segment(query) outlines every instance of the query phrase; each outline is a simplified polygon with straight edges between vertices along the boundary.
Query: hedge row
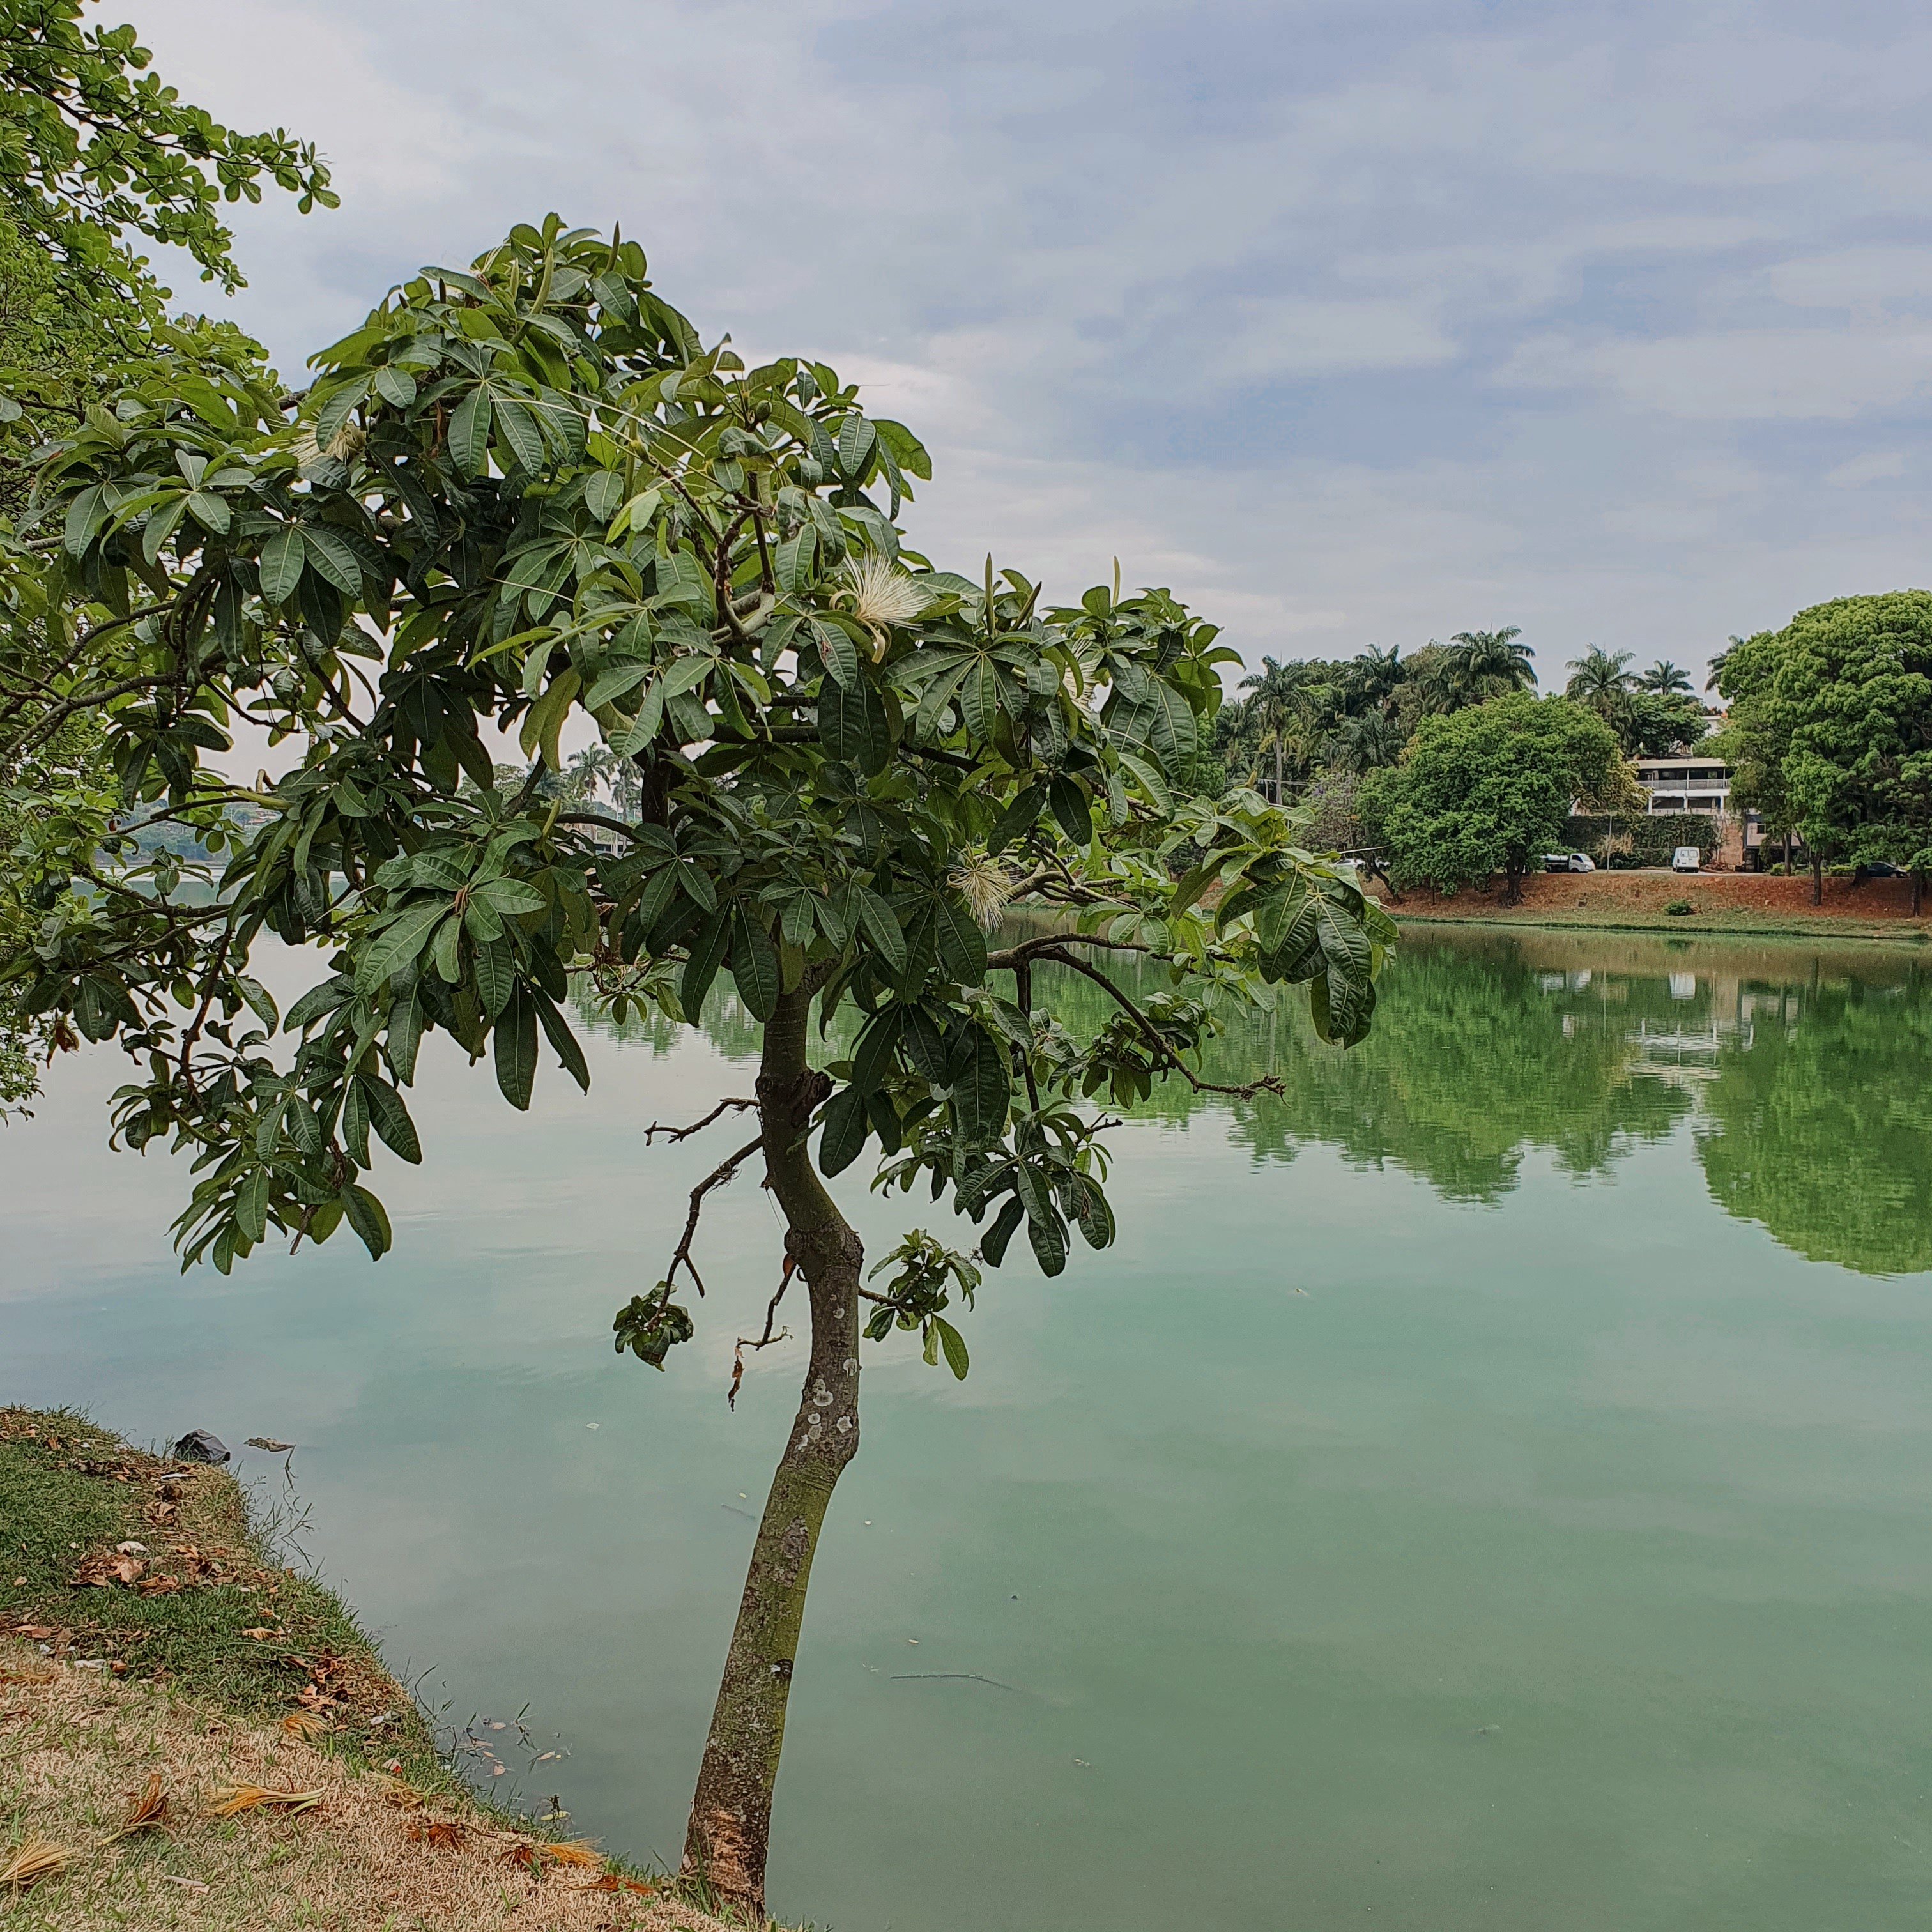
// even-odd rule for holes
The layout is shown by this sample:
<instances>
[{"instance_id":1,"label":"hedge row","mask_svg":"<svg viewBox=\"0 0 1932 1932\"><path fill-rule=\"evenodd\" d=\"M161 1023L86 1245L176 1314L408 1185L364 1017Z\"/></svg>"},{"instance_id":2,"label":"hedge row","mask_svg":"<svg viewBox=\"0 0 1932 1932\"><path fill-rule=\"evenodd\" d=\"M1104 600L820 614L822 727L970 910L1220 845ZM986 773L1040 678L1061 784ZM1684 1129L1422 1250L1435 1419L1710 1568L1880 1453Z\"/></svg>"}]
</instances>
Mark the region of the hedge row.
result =
<instances>
[{"instance_id":1,"label":"hedge row","mask_svg":"<svg viewBox=\"0 0 1932 1932\"><path fill-rule=\"evenodd\" d=\"M1628 848L1630 862L1639 865L1665 865L1678 846L1696 845L1705 862L1714 856L1720 842L1720 826L1715 813L1676 812L1646 815L1576 814L1567 818L1564 838L1570 848L1585 851L1600 864L1604 863L1612 836L1618 851Z\"/></svg>"}]
</instances>

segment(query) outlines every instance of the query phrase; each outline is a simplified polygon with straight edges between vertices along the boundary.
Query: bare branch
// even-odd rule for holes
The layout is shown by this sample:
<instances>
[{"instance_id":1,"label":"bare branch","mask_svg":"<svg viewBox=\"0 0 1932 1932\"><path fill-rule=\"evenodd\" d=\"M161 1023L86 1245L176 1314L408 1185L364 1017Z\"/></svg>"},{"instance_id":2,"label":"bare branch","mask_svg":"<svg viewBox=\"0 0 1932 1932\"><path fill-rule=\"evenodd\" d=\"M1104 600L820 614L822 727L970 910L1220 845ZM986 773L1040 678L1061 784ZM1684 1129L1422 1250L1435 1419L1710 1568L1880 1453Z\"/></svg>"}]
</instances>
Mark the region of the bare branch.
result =
<instances>
[{"instance_id":1,"label":"bare branch","mask_svg":"<svg viewBox=\"0 0 1932 1932\"><path fill-rule=\"evenodd\" d=\"M1072 932L1040 936L988 956L988 968L1019 972L1033 959L1069 944L1084 944L1125 952L1150 953L1158 950L1142 942L1114 940L1093 935Z\"/></svg>"},{"instance_id":2,"label":"bare branch","mask_svg":"<svg viewBox=\"0 0 1932 1932\"><path fill-rule=\"evenodd\" d=\"M789 1338L789 1328L773 1334L772 1326L776 1310L788 1287L797 1267L795 1258L788 1253L784 1258L780 1282L769 1304L762 1334L756 1341L740 1336L734 1348L734 1366L728 1396L728 1406L735 1412L735 1402L743 1372L742 1351L748 1346L757 1351Z\"/></svg>"},{"instance_id":3,"label":"bare branch","mask_svg":"<svg viewBox=\"0 0 1932 1932\"><path fill-rule=\"evenodd\" d=\"M652 1144L652 1137L662 1131L674 1144L694 1135L715 1122L729 1110L754 1108L758 1103L754 1098L726 1098L702 1119L688 1126L673 1127L655 1122L645 1130L647 1146Z\"/></svg>"},{"instance_id":4,"label":"bare branch","mask_svg":"<svg viewBox=\"0 0 1932 1932\"><path fill-rule=\"evenodd\" d=\"M705 1198L713 1190L730 1182L740 1165L763 1145L762 1133L730 1156L692 1192L687 1222L667 1272L666 1284L672 1283L680 1266L688 1274L700 1297L706 1293L704 1285L690 1254Z\"/></svg>"}]
</instances>

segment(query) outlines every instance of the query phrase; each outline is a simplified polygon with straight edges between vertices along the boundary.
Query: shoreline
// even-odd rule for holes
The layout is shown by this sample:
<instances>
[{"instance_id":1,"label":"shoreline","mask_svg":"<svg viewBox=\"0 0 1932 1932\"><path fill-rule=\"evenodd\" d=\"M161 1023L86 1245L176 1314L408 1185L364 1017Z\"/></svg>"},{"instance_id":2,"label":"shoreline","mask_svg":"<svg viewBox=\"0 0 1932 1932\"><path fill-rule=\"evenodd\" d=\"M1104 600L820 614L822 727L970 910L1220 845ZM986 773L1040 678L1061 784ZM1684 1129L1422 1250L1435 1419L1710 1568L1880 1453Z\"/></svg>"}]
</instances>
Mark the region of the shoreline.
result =
<instances>
[{"instance_id":1,"label":"shoreline","mask_svg":"<svg viewBox=\"0 0 1932 1932\"><path fill-rule=\"evenodd\" d=\"M293 1922L496 1928L497 1932L730 1932L679 1882L561 1834L564 1813L529 1819L488 1802L455 1768L460 1739L447 1744L338 1594L279 1561L272 1534L226 1467L156 1458L75 1410L40 1411L0 1404L0 1514L11 1544L0 1579L0 1718L10 1750L0 1774L0 1870L31 1854L25 1886L0 1885L23 1929L80 1932L111 1919L164 1932L248 1932ZM320 1916L290 1919L298 1897Z\"/></svg>"},{"instance_id":2,"label":"shoreline","mask_svg":"<svg viewBox=\"0 0 1932 1932\"><path fill-rule=\"evenodd\" d=\"M1692 916L1659 915L1651 918L1570 917L1549 913L1527 916L1523 910L1498 909L1489 914L1467 910L1449 914L1420 913L1383 901L1383 910L1399 924L1420 927L1431 926L1524 929L1538 932L1610 932L1654 934L1683 938L1773 938L1867 945L1916 952L1932 940L1932 933L1914 926L1898 932L1823 916L1806 923L1718 923Z\"/></svg>"}]
</instances>

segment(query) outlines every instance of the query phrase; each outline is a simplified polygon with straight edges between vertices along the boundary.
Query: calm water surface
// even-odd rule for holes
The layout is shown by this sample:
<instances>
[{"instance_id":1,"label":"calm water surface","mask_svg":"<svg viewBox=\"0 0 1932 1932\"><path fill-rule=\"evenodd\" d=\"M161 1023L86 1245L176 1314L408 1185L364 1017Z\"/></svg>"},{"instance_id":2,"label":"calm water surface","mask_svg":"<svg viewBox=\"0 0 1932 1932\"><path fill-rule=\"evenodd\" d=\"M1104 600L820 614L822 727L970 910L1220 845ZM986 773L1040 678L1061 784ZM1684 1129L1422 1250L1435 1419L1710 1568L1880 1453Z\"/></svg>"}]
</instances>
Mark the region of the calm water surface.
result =
<instances>
[{"instance_id":1,"label":"calm water surface","mask_svg":"<svg viewBox=\"0 0 1932 1932\"><path fill-rule=\"evenodd\" d=\"M815 1570L773 1839L773 1907L850 1932L1222 1928L1807 1932L1923 1925L1932 1851L1932 980L1912 955L1411 929L1370 1045L1341 1058L1291 1016L1216 1043L1223 1078L1276 1066L1286 1099L1150 1112L1118 1134L1118 1246L1046 1283L1016 1252L965 1322L974 1368L958 1385L896 1339L868 1358L863 1450L842 1484ZM166 1157L109 1154L100 1101L119 1073L107 1055L63 1063L38 1120L1 1132L0 1398L82 1404L136 1436L292 1438L316 1557L453 1714L515 1713L568 1756L499 1780L631 1853L674 1856L758 1505L796 1395L796 1345L754 1360L734 1417L723 1400L734 1336L754 1332L777 1273L778 1226L749 1180L716 1200L700 1239L712 1298L663 1377L610 1351L611 1313L660 1273L692 1186L730 1143L645 1149L638 1128L748 1088L748 1033L724 1010L701 1039L598 1038L590 1098L549 1070L528 1123L498 1102L488 1072L426 1051L416 1112L429 1162L382 1174L398 1243L380 1267L350 1244L180 1278L165 1244L185 1178ZM875 1252L934 1209L843 1189ZM1084 986L1057 989L1070 1022L1086 1021Z\"/></svg>"}]
</instances>

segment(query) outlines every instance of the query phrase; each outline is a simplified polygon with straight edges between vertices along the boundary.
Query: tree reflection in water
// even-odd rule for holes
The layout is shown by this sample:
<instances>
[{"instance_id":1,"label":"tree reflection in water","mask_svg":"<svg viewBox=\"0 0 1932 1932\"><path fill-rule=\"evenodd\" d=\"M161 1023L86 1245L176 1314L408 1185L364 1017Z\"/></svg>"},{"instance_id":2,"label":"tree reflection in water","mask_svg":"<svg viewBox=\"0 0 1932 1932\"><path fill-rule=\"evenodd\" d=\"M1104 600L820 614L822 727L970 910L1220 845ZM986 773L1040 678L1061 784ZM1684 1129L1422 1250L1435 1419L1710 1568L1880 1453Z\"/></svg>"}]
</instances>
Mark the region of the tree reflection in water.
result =
<instances>
[{"instance_id":1,"label":"tree reflection in water","mask_svg":"<svg viewBox=\"0 0 1932 1932\"><path fill-rule=\"evenodd\" d=\"M1877 1275L1932 1270L1932 974L1904 950L1568 932L1409 926L1384 978L1372 1037L1347 1054L1324 1046L1286 1011L1226 1030L1209 1044L1202 1072L1224 1084L1278 1072L1285 1092L1232 1104L1170 1080L1138 1113L1179 1126L1202 1107L1219 1109L1256 1162L1289 1162L1306 1143L1334 1147L1354 1164L1413 1172L1450 1200L1494 1204L1516 1186L1526 1156L1539 1151L1580 1181L1604 1177L1639 1145L1666 1141L1684 1122L1713 1198L1802 1256ZM1076 975L1040 971L1035 1000L1077 1034L1091 1031L1106 1017L1105 995ZM728 1057L752 1056L756 1035L728 994L713 994L704 1022L711 1042ZM676 1033L668 1023L632 1022L614 1033L663 1051ZM1127 977L1137 997L1166 983L1157 968ZM820 1048L827 1060L850 1049L838 1028Z\"/></svg>"}]
</instances>

